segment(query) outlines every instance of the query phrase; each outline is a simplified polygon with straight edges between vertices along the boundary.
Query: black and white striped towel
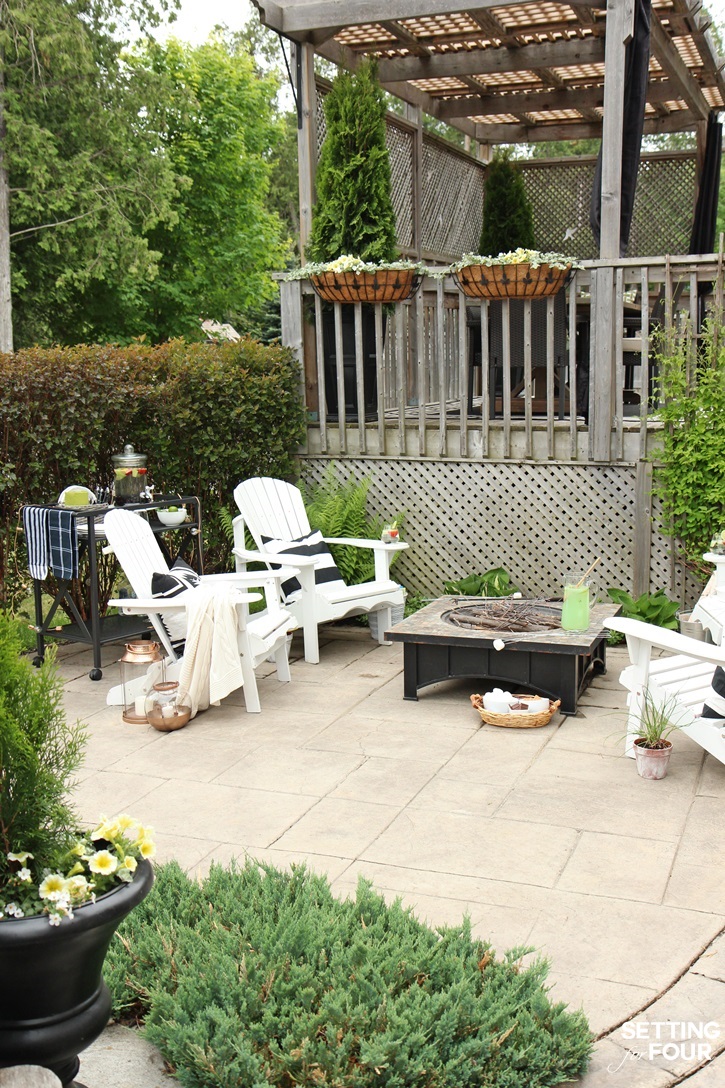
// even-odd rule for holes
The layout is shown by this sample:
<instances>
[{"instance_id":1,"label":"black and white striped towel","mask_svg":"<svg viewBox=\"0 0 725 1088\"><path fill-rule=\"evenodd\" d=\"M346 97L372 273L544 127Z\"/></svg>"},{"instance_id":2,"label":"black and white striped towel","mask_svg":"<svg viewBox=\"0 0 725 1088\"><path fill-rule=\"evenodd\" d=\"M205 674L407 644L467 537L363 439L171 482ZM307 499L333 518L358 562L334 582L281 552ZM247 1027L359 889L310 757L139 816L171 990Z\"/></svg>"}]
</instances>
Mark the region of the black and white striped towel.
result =
<instances>
[{"instance_id":1,"label":"black and white striped towel","mask_svg":"<svg viewBox=\"0 0 725 1088\"><path fill-rule=\"evenodd\" d=\"M25 506L22 511L23 524L28 554L28 565L31 576L35 579L44 580L48 573L48 509L37 506Z\"/></svg>"},{"instance_id":2,"label":"black and white striped towel","mask_svg":"<svg viewBox=\"0 0 725 1088\"><path fill-rule=\"evenodd\" d=\"M78 548L75 516L68 510L53 509L48 511L48 527L50 568L58 580L70 580L78 575Z\"/></svg>"}]
</instances>

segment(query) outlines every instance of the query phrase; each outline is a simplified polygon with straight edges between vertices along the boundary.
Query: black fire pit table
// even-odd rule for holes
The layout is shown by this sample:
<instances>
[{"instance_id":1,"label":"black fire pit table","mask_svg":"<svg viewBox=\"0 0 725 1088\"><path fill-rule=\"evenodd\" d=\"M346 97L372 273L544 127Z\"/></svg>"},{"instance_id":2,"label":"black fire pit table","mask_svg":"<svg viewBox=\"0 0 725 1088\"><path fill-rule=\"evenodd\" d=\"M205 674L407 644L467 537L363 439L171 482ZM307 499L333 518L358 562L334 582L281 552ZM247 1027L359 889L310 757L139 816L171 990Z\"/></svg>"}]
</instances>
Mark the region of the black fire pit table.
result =
<instances>
[{"instance_id":1,"label":"black fire pit table","mask_svg":"<svg viewBox=\"0 0 725 1088\"><path fill-rule=\"evenodd\" d=\"M585 631L567 631L560 628L561 603L541 600L501 601L443 596L396 625L384 637L404 643L404 699L417 700L420 688L451 678L476 678L491 686L495 684L516 693L533 693L561 700L561 713L576 714L578 698L594 675L606 672L606 644L608 632L603 626L605 620L618 614L620 607L614 603L593 605L590 610L590 626ZM502 608L510 616L519 607L524 617L533 617L533 630L510 630L516 623L515 618L506 630L494 628ZM479 619L487 607L499 604L490 621ZM543 629L536 630L536 615L543 619ZM483 623L479 628L468 626L469 622Z\"/></svg>"}]
</instances>

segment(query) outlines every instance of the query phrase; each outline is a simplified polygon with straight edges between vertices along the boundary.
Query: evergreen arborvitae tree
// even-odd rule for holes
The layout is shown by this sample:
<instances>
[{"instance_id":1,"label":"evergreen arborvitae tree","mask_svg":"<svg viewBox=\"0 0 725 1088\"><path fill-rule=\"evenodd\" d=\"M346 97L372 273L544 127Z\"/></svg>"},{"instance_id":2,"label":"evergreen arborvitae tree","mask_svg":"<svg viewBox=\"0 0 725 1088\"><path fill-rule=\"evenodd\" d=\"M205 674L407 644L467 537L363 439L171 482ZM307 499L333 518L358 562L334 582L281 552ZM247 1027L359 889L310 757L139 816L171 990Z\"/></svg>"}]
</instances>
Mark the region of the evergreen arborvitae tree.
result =
<instances>
[{"instance_id":1,"label":"evergreen arborvitae tree","mask_svg":"<svg viewBox=\"0 0 725 1088\"><path fill-rule=\"evenodd\" d=\"M530 249L535 247L532 207L525 190L523 178L507 152L494 156L486 174L482 229L478 252L484 256L495 256L502 252L512 251L520 247Z\"/></svg>"},{"instance_id":2,"label":"evergreen arborvitae tree","mask_svg":"<svg viewBox=\"0 0 725 1088\"><path fill-rule=\"evenodd\" d=\"M391 195L391 171L385 136L385 105L381 89L377 80L375 62L363 63L356 73L340 72L324 102L327 132L319 160L317 175L317 198L306 256L308 260L321 262L333 260L343 254L350 254L366 261L377 262L394 260L397 255L395 215Z\"/></svg>"}]
</instances>

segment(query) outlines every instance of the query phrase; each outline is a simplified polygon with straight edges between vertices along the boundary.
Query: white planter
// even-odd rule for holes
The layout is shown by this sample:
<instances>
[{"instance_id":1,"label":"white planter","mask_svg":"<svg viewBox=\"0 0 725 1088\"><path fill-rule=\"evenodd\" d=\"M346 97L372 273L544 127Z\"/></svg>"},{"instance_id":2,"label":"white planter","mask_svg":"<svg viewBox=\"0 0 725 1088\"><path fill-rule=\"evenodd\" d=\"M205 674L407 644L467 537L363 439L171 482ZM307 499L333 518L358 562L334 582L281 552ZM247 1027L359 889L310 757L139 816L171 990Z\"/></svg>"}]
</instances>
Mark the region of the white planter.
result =
<instances>
[{"instance_id":1,"label":"white planter","mask_svg":"<svg viewBox=\"0 0 725 1088\"><path fill-rule=\"evenodd\" d=\"M381 615L381 611L368 613L368 619L371 636L375 641L379 641L379 618ZM404 618L405 605L397 605L392 607L392 619L391 626L401 622Z\"/></svg>"}]
</instances>

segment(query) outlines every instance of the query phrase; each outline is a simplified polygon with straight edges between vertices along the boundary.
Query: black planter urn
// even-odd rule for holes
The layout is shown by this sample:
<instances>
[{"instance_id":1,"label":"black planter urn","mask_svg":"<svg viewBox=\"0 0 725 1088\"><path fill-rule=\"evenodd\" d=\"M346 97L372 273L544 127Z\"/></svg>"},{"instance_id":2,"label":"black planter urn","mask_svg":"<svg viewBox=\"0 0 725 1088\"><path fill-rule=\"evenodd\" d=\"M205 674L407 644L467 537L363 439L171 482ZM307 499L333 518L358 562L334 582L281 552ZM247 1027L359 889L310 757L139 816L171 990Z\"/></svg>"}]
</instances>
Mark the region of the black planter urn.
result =
<instances>
[{"instance_id":1,"label":"black planter urn","mask_svg":"<svg viewBox=\"0 0 725 1088\"><path fill-rule=\"evenodd\" d=\"M51 926L47 916L1 920L0 925L0 1067L31 1064L43 1066L56 1074L65 1086L71 1084L79 1068L78 1054L99 1036L107 1023L111 1005L110 993L102 977L104 959L116 928L131 910L146 897L153 883L153 870L149 861L141 861L132 882L120 885L91 903L76 908L72 919L64 918L58 926Z\"/></svg>"}]
</instances>

